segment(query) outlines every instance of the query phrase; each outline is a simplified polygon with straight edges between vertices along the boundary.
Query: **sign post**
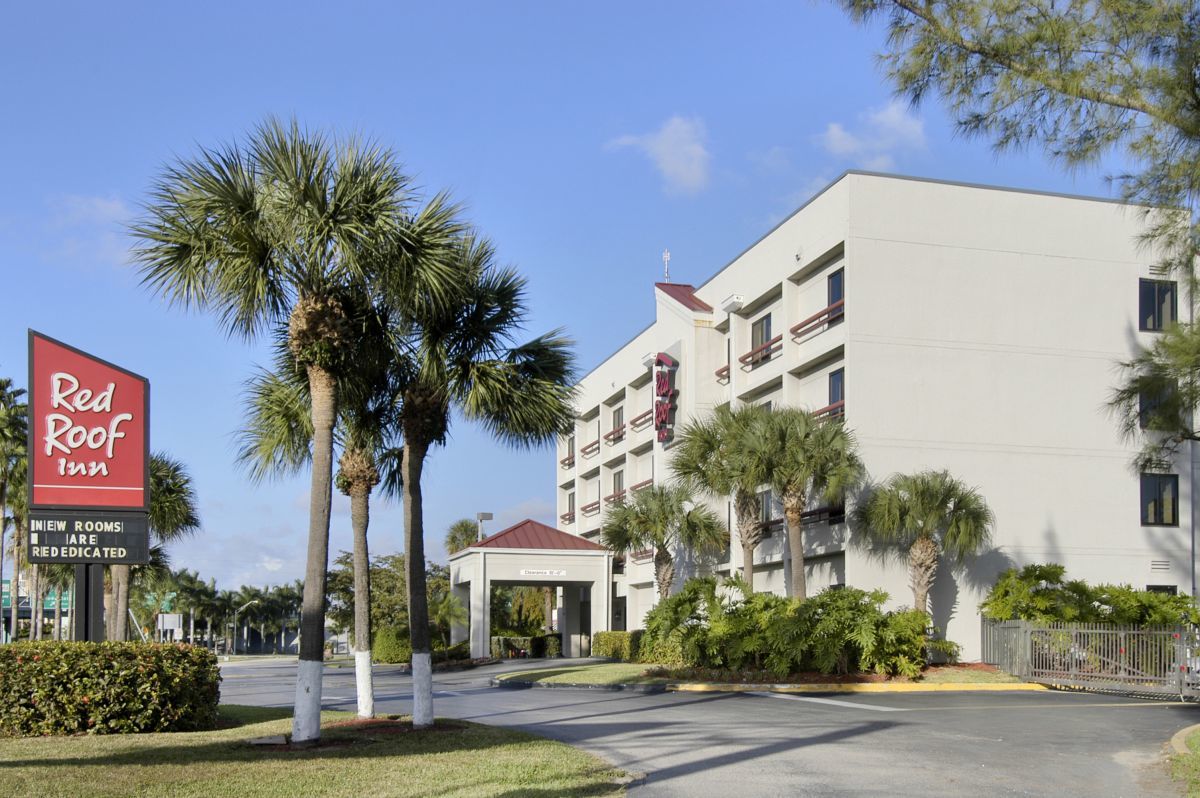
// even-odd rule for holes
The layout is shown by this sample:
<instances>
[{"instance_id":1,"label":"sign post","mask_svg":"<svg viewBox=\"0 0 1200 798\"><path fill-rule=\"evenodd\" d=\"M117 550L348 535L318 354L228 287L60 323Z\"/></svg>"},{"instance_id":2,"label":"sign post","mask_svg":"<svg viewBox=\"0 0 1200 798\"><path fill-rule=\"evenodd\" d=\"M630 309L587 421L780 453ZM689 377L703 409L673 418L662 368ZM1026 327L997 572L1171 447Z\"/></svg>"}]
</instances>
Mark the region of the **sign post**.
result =
<instances>
[{"instance_id":1,"label":"sign post","mask_svg":"<svg viewBox=\"0 0 1200 798\"><path fill-rule=\"evenodd\" d=\"M31 330L29 334L29 525L26 549L29 563L75 563L75 640L103 641L103 585L105 564L143 564L149 561L149 382L145 378Z\"/></svg>"}]
</instances>

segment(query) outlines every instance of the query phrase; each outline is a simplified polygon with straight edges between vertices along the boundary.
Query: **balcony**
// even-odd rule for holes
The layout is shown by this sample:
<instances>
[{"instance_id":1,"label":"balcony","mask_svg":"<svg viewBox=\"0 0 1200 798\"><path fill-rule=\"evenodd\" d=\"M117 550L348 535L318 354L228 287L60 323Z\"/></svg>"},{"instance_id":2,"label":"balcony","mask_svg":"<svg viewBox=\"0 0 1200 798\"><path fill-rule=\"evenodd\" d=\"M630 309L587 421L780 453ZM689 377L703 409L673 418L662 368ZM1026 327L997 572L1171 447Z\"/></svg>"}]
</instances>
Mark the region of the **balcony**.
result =
<instances>
[{"instance_id":1,"label":"balcony","mask_svg":"<svg viewBox=\"0 0 1200 798\"><path fill-rule=\"evenodd\" d=\"M636 551L630 554L630 561L645 561L654 557L654 550L653 548Z\"/></svg>"},{"instance_id":2,"label":"balcony","mask_svg":"<svg viewBox=\"0 0 1200 798\"><path fill-rule=\"evenodd\" d=\"M596 501L586 504L579 508L579 512L586 516L594 515L600 511L601 507L601 500L596 500Z\"/></svg>"},{"instance_id":3,"label":"balcony","mask_svg":"<svg viewBox=\"0 0 1200 798\"><path fill-rule=\"evenodd\" d=\"M729 365L725 365L714 372L716 378L719 383L728 383L730 379L730 372L731 370Z\"/></svg>"},{"instance_id":4,"label":"balcony","mask_svg":"<svg viewBox=\"0 0 1200 798\"><path fill-rule=\"evenodd\" d=\"M569 469L575 465L575 455L573 454L569 454L560 460L560 466L565 469Z\"/></svg>"},{"instance_id":5,"label":"balcony","mask_svg":"<svg viewBox=\"0 0 1200 798\"><path fill-rule=\"evenodd\" d=\"M604 497L603 501L608 504L612 504L623 500L626 494L626 490L622 489Z\"/></svg>"},{"instance_id":6,"label":"balcony","mask_svg":"<svg viewBox=\"0 0 1200 798\"><path fill-rule=\"evenodd\" d=\"M751 350L737 359L744 369L752 369L768 361L782 349L782 334L776 336L763 344Z\"/></svg>"},{"instance_id":7,"label":"balcony","mask_svg":"<svg viewBox=\"0 0 1200 798\"><path fill-rule=\"evenodd\" d=\"M652 478L634 484L630 486L629 491L632 492L636 492L642 489L653 485L654 481Z\"/></svg>"},{"instance_id":8,"label":"balcony","mask_svg":"<svg viewBox=\"0 0 1200 798\"><path fill-rule=\"evenodd\" d=\"M625 435L626 425L623 423L607 433L603 435L603 440L612 445L623 439Z\"/></svg>"},{"instance_id":9,"label":"balcony","mask_svg":"<svg viewBox=\"0 0 1200 798\"><path fill-rule=\"evenodd\" d=\"M601 443L600 439L598 439L582 446L579 450L579 454L584 457L589 457L599 452L601 447Z\"/></svg>"},{"instance_id":10,"label":"balcony","mask_svg":"<svg viewBox=\"0 0 1200 798\"><path fill-rule=\"evenodd\" d=\"M569 511L560 515L560 521L566 524L574 523L577 514L573 511Z\"/></svg>"},{"instance_id":11,"label":"balcony","mask_svg":"<svg viewBox=\"0 0 1200 798\"><path fill-rule=\"evenodd\" d=\"M653 419L653 408L629 420L629 427L635 431L640 431L641 429L650 425Z\"/></svg>"},{"instance_id":12,"label":"balcony","mask_svg":"<svg viewBox=\"0 0 1200 798\"><path fill-rule=\"evenodd\" d=\"M822 328L840 321L845 317L845 299L836 302L790 328L789 332L794 338L799 339L818 331Z\"/></svg>"},{"instance_id":13,"label":"balcony","mask_svg":"<svg viewBox=\"0 0 1200 798\"><path fill-rule=\"evenodd\" d=\"M845 412L845 401L841 400L811 412L814 419L823 420L843 420Z\"/></svg>"}]
</instances>

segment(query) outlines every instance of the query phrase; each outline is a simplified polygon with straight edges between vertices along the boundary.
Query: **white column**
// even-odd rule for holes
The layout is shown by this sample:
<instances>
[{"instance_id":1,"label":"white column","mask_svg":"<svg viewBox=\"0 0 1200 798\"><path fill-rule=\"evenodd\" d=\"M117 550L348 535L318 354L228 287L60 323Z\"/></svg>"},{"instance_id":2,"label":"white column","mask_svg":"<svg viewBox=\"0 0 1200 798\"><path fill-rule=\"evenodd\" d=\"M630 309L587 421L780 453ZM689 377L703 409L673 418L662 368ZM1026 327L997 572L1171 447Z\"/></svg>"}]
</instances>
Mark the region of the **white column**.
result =
<instances>
[{"instance_id":1,"label":"white column","mask_svg":"<svg viewBox=\"0 0 1200 798\"><path fill-rule=\"evenodd\" d=\"M471 654L472 658L481 658L490 656L490 584L488 580L486 565L486 552L480 551L477 556L478 562L470 586L470 609L471 619L470 628Z\"/></svg>"},{"instance_id":2,"label":"white column","mask_svg":"<svg viewBox=\"0 0 1200 798\"><path fill-rule=\"evenodd\" d=\"M470 613L472 606L472 593L471 586L473 582L466 585L452 585L452 594L462 605ZM466 624L453 624L451 628L451 644L457 644L467 639L471 626L469 622Z\"/></svg>"}]
</instances>

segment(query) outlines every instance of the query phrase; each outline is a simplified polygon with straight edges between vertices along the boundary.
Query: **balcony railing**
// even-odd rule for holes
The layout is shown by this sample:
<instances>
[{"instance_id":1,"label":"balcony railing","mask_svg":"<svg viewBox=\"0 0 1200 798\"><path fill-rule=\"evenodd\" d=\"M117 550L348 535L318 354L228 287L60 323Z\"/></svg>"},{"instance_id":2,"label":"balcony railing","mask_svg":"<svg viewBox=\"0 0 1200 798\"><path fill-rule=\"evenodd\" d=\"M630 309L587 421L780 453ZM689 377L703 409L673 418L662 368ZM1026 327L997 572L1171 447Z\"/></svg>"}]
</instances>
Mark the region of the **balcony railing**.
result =
<instances>
[{"instance_id":1,"label":"balcony railing","mask_svg":"<svg viewBox=\"0 0 1200 798\"><path fill-rule=\"evenodd\" d=\"M599 512L601 507L601 503L600 499L584 505L579 508L579 512L586 516L587 515L592 515Z\"/></svg>"},{"instance_id":2,"label":"balcony railing","mask_svg":"<svg viewBox=\"0 0 1200 798\"><path fill-rule=\"evenodd\" d=\"M653 419L653 408L633 418L629 421L630 428L636 431L643 426L648 426Z\"/></svg>"},{"instance_id":3,"label":"balcony railing","mask_svg":"<svg viewBox=\"0 0 1200 798\"><path fill-rule=\"evenodd\" d=\"M644 488L651 486L654 482L653 478L652 478L634 484L629 487L630 492L636 492Z\"/></svg>"},{"instance_id":4,"label":"balcony railing","mask_svg":"<svg viewBox=\"0 0 1200 798\"><path fill-rule=\"evenodd\" d=\"M730 372L731 370L729 365L724 366L716 369L714 373L718 382L725 383L729 381L730 377Z\"/></svg>"},{"instance_id":5,"label":"balcony railing","mask_svg":"<svg viewBox=\"0 0 1200 798\"><path fill-rule=\"evenodd\" d=\"M574 522L577 514L573 511L569 511L560 515L560 520L564 523L569 524Z\"/></svg>"},{"instance_id":6,"label":"balcony railing","mask_svg":"<svg viewBox=\"0 0 1200 798\"><path fill-rule=\"evenodd\" d=\"M637 551L631 553L629 558L633 561L644 561L650 559L654 556L654 549L650 548Z\"/></svg>"},{"instance_id":7,"label":"balcony railing","mask_svg":"<svg viewBox=\"0 0 1200 798\"><path fill-rule=\"evenodd\" d=\"M602 439L611 444L615 443L624 437L626 427L624 423L604 435Z\"/></svg>"},{"instance_id":8,"label":"balcony railing","mask_svg":"<svg viewBox=\"0 0 1200 798\"><path fill-rule=\"evenodd\" d=\"M739 362L742 366L752 368L771 359L774 355L782 349L782 334L776 336L765 343L751 350L738 358Z\"/></svg>"},{"instance_id":9,"label":"balcony railing","mask_svg":"<svg viewBox=\"0 0 1200 798\"><path fill-rule=\"evenodd\" d=\"M575 463L575 454L569 454L560 460L560 466L565 469L573 467Z\"/></svg>"},{"instance_id":10,"label":"balcony railing","mask_svg":"<svg viewBox=\"0 0 1200 798\"><path fill-rule=\"evenodd\" d=\"M626 493L624 488L604 497L604 502L611 504L621 500L625 497Z\"/></svg>"},{"instance_id":11,"label":"balcony railing","mask_svg":"<svg viewBox=\"0 0 1200 798\"><path fill-rule=\"evenodd\" d=\"M831 404L812 412L812 416L817 419L840 419L844 418L845 408L845 401L843 400Z\"/></svg>"},{"instance_id":12,"label":"balcony railing","mask_svg":"<svg viewBox=\"0 0 1200 798\"><path fill-rule=\"evenodd\" d=\"M591 442L580 447L579 452L580 455L586 457L596 454L600 451L601 443L600 439Z\"/></svg>"},{"instance_id":13,"label":"balcony railing","mask_svg":"<svg viewBox=\"0 0 1200 798\"><path fill-rule=\"evenodd\" d=\"M790 328L790 332L793 337L800 338L816 331L820 328L843 318L845 314L845 299L836 302Z\"/></svg>"},{"instance_id":14,"label":"balcony railing","mask_svg":"<svg viewBox=\"0 0 1200 798\"><path fill-rule=\"evenodd\" d=\"M773 534L786 526L786 518L776 518L761 522L763 532L768 535Z\"/></svg>"}]
</instances>

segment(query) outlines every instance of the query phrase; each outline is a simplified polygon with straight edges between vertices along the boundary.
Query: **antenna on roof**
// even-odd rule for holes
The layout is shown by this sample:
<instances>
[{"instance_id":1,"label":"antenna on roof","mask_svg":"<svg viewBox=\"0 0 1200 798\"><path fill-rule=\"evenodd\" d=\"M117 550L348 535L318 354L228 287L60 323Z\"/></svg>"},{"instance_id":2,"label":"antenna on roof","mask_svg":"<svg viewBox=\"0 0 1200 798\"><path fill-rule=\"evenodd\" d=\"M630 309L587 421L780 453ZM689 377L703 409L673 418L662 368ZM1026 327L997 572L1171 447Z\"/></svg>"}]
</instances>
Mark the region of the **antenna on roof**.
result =
<instances>
[{"instance_id":1,"label":"antenna on roof","mask_svg":"<svg viewBox=\"0 0 1200 798\"><path fill-rule=\"evenodd\" d=\"M663 250L662 257L664 268L664 282L668 283L670 282L669 271L669 264L671 256L668 248Z\"/></svg>"}]
</instances>

